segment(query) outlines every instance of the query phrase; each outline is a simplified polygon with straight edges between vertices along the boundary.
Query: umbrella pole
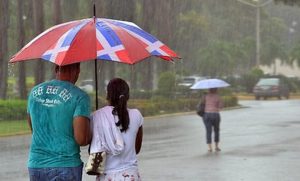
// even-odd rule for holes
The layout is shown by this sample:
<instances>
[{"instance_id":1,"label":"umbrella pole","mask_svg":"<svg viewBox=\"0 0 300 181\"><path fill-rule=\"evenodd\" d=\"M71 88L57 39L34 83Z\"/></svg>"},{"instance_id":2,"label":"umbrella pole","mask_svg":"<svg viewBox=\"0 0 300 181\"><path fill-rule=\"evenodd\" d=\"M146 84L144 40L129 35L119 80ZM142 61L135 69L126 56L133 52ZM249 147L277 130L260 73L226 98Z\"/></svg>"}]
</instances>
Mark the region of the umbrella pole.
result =
<instances>
[{"instance_id":1,"label":"umbrella pole","mask_svg":"<svg viewBox=\"0 0 300 181\"><path fill-rule=\"evenodd\" d=\"M98 108L98 79L97 76L98 78L97 74L98 70L96 69L98 69L97 64L97 59L94 60L95 74L95 93L96 107L96 111Z\"/></svg>"},{"instance_id":2,"label":"umbrella pole","mask_svg":"<svg viewBox=\"0 0 300 181\"><path fill-rule=\"evenodd\" d=\"M97 74L98 72L97 68L98 70L97 63L97 59L96 57L94 61L95 73L95 95L96 99L95 97L96 105L96 111L98 108L98 78ZM96 9L95 0L93 2L93 9L94 21L96 17Z\"/></svg>"}]
</instances>

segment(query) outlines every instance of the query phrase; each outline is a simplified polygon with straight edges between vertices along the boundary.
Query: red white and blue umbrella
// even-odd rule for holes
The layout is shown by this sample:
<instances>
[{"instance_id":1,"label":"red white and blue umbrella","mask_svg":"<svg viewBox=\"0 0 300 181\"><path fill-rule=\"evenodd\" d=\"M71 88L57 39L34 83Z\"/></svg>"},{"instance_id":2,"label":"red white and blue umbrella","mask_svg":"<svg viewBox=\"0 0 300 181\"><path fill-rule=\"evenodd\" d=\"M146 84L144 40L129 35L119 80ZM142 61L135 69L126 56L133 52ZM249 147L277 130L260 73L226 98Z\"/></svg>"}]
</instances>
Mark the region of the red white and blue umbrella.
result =
<instances>
[{"instance_id":1,"label":"red white and blue umbrella","mask_svg":"<svg viewBox=\"0 0 300 181\"><path fill-rule=\"evenodd\" d=\"M32 59L40 58L44 60L49 61L58 65L64 65L96 59L119 62L129 64L134 64L150 56L156 56L168 61L179 57L175 52L156 38L143 30L135 24L131 22L100 18L88 18L90 19L85 19L73 21L57 25L47 30L39 35L30 42L17 53L13 56L10 62L15 62Z\"/></svg>"},{"instance_id":2,"label":"red white and blue umbrella","mask_svg":"<svg viewBox=\"0 0 300 181\"><path fill-rule=\"evenodd\" d=\"M135 24L131 22L108 19L100 18L95 18L95 4L94 7L94 18L83 19L64 23L55 26L45 31L32 40L10 59L11 63L27 60L40 58L47 61L54 63L61 66L81 62L92 60L95 60L95 71L96 103L96 108L98 108L98 101L97 97L98 93L97 72L97 60L104 60L118 62L128 64L134 64L142 60L151 56L155 56L163 59L169 61L179 57L175 52L152 35L143 30Z\"/></svg>"}]
</instances>

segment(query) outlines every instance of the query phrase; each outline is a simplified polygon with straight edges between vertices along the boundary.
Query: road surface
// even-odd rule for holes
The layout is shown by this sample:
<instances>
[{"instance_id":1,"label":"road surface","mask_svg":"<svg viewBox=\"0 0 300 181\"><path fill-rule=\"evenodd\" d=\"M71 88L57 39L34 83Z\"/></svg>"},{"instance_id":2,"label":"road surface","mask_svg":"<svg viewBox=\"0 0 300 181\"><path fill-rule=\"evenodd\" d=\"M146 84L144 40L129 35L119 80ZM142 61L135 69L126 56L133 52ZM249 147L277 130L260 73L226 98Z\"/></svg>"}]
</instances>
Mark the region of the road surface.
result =
<instances>
[{"instance_id":1,"label":"road surface","mask_svg":"<svg viewBox=\"0 0 300 181\"><path fill-rule=\"evenodd\" d=\"M300 100L266 100L264 101L241 101L240 104L244 106L243 108L223 111L221 113L221 152L217 152L208 153L205 141L205 130L201 119L196 114L192 113L178 114L158 117L146 118L144 126L144 140L142 149L139 157L139 167L143 181L226 181L296 181L300 180L300 109ZM26 162L30 140L28 135L0 138L1 165L0 168L0 180L10 180L23 181L28 180L28 175L26 166ZM94 180L94 178L84 174L83 180L88 181ZM86 147L82 150L83 160L86 161Z\"/></svg>"}]
</instances>

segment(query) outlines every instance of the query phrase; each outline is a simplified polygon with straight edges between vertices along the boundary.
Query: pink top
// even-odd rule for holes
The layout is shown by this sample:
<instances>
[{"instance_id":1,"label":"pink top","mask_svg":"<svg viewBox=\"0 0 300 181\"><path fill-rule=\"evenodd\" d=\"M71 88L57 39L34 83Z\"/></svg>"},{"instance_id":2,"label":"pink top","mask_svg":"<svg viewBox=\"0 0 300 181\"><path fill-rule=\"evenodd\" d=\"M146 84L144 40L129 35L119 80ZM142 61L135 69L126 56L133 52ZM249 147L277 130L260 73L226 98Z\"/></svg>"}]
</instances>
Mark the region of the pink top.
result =
<instances>
[{"instance_id":1,"label":"pink top","mask_svg":"<svg viewBox=\"0 0 300 181\"><path fill-rule=\"evenodd\" d=\"M205 112L212 113L218 113L223 107L223 103L219 95L214 93L208 93L207 95L206 93L205 100Z\"/></svg>"}]
</instances>

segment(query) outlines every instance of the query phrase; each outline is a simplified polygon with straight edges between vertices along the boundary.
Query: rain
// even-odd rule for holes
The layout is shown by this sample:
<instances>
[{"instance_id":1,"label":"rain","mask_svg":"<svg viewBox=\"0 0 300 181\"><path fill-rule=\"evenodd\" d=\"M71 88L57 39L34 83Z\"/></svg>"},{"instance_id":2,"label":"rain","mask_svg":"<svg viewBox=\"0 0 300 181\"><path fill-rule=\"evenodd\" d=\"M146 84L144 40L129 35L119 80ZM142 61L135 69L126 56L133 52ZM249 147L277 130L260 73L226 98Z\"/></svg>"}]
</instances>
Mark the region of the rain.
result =
<instances>
[{"instance_id":1,"label":"rain","mask_svg":"<svg viewBox=\"0 0 300 181\"><path fill-rule=\"evenodd\" d=\"M299 133L300 77L300 1L294 0L154 0L1 0L0 5L0 148L1 155L0 180L16 179L21 181L28 180L27 160L31 139L31 134L27 121L27 105L28 95L33 87L43 82L55 79L54 64L41 56L18 62L10 62L24 46L40 34L53 26L72 21L96 17L133 23L138 27L152 35L169 48L167 52L173 51L177 54L169 57L151 54L132 64L128 64L97 57L97 65L93 58L85 60L81 63L80 74L76 86L88 93L91 101L92 111L107 104L106 95L106 86L111 78L120 77L130 85L130 98L128 107L139 109L145 118L143 146L138 158L142 180L150 181L157 180L234 180L274 180L293 181L299 179L300 175L295 168L299 168L300 164L296 163L299 158ZM218 89L224 103L224 108L221 112L221 152L208 154L205 139L205 127L201 118L196 113L197 105L207 90L190 88L199 81L208 79L220 79L231 85ZM88 155L86 146L81 148L82 159L85 163ZM278 81L278 86L267 92L266 84ZM83 180L95 180L83 171ZM240 165L246 169L237 173ZM142 54L133 48L133 54ZM280 171L280 162L286 167ZM18 172L13 168L16 164ZM285 173L290 169L290 174Z\"/></svg>"}]
</instances>

